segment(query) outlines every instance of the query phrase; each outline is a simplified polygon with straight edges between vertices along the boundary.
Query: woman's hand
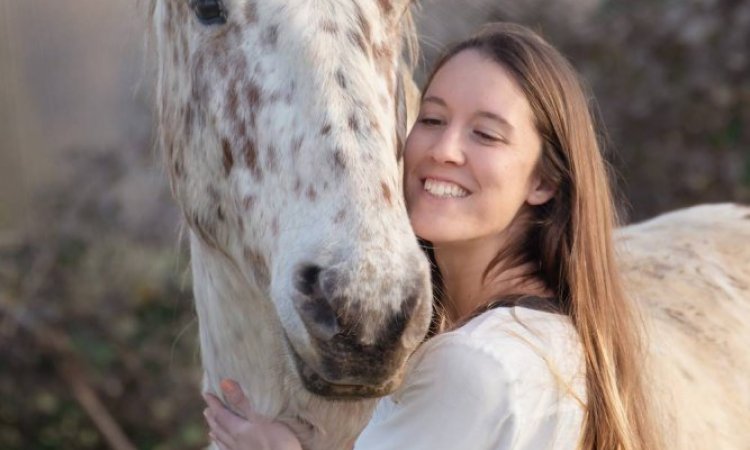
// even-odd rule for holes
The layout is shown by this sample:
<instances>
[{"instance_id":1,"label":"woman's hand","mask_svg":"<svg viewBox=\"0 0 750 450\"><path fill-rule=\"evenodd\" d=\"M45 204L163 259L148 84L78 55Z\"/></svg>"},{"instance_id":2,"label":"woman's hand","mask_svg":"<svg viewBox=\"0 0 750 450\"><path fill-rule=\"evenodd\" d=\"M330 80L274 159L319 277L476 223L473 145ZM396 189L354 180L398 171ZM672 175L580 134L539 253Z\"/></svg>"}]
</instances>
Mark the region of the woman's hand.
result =
<instances>
[{"instance_id":1,"label":"woman's hand","mask_svg":"<svg viewBox=\"0 0 750 450\"><path fill-rule=\"evenodd\" d=\"M229 409L213 394L204 394L204 398L209 406L203 411L210 428L209 437L223 450L301 450L301 445L290 429L284 425L259 415L253 410L249 401L238 384L231 380L223 380L220 385L223 394L228 404L232 406L238 414Z\"/></svg>"}]
</instances>

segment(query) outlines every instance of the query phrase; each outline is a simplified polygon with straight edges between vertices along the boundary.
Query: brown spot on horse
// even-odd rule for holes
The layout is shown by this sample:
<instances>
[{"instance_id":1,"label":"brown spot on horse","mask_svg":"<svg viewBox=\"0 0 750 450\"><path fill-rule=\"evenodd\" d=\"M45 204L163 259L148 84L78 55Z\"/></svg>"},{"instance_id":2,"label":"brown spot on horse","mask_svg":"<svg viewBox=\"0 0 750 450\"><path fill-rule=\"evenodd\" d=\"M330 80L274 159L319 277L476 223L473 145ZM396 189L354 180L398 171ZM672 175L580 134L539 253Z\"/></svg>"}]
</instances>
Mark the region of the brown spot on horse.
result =
<instances>
[{"instance_id":1,"label":"brown spot on horse","mask_svg":"<svg viewBox=\"0 0 750 450\"><path fill-rule=\"evenodd\" d=\"M315 189L312 185L309 185L307 190L306 193L307 198L311 201L315 201L317 197L317 193Z\"/></svg>"},{"instance_id":2,"label":"brown spot on horse","mask_svg":"<svg viewBox=\"0 0 750 450\"><path fill-rule=\"evenodd\" d=\"M278 25L269 25L265 30L262 39L262 43L270 47L275 47L278 41Z\"/></svg>"},{"instance_id":3,"label":"brown spot on horse","mask_svg":"<svg viewBox=\"0 0 750 450\"><path fill-rule=\"evenodd\" d=\"M350 129L351 130L356 133L359 131L359 124L356 115L353 113L351 113L348 118L348 125Z\"/></svg>"},{"instance_id":4,"label":"brown spot on horse","mask_svg":"<svg viewBox=\"0 0 750 450\"><path fill-rule=\"evenodd\" d=\"M336 148L333 155L333 160L335 169L339 172L345 170L346 166L345 158L343 150L340 148Z\"/></svg>"},{"instance_id":5,"label":"brown spot on horse","mask_svg":"<svg viewBox=\"0 0 750 450\"><path fill-rule=\"evenodd\" d=\"M254 0L248 0L245 6L245 16L247 23L252 24L258 22L257 10L257 6Z\"/></svg>"},{"instance_id":6,"label":"brown spot on horse","mask_svg":"<svg viewBox=\"0 0 750 450\"><path fill-rule=\"evenodd\" d=\"M221 144L222 144L223 162L224 171L225 175L229 175L230 172L233 167L234 163L234 159L229 141L225 138L223 138Z\"/></svg>"},{"instance_id":7,"label":"brown spot on horse","mask_svg":"<svg viewBox=\"0 0 750 450\"><path fill-rule=\"evenodd\" d=\"M247 139L244 146L243 153L245 159L245 163L248 168L255 174L259 173L258 169L257 156L257 150L254 141L251 139Z\"/></svg>"},{"instance_id":8,"label":"brown spot on horse","mask_svg":"<svg viewBox=\"0 0 750 450\"><path fill-rule=\"evenodd\" d=\"M390 0L378 0L378 5L383 15L385 15L390 14L393 8L393 7Z\"/></svg>"},{"instance_id":9,"label":"brown spot on horse","mask_svg":"<svg viewBox=\"0 0 750 450\"><path fill-rule=\"evenodd\" d=\"M253 267L257 274L263 278L268 278L269 274L268 268L265 259L260 252L248 247L243 248L243 255L245 259L251 267Z\"/></svg>"},{"instance_id":10,"label":"brown spot on horse","mask_svg":"<svg viewBox=\"0 0 750 450\"><path fill-rule=\"evenodd\" d=\"M367 55L367 48L364 40L361 34L354 30L350 30L347 35L351 43L357 46L361 50L363 54Z\"/></svg>"},{"instance_id":11,"label":"brown spot on horse","mask_svg":"<svg viewBox=\"0 0 750 450\"><path fill-rule=\"evenodd\" d=\"M248 81L245 86L245 97L251 108L256 107L260 105L262 101L262 94L259 86L252 81Z\"/></svg>"},{"instance_id":12,"label":"brown spot on horse","mask_svg":"<svg viewBox=\"0 0 750 450\"><path fill-rule=\"evenodd\" d=\"M330 20L324 20L321 24L321 29L326 33L334 35L337 34L338 30L338 25L334 22Z\"/></svg>"},{"instance_id":13,"label":"brown spot on horse","mask_svg":"<svg viewBox=\"0 0 750 450\"><path fill-rule=\"evenodd\" d=\"M387 182L381 182L381 185L383 196L389 206L392 206L392 194L390 189L386 183Z\"/></svg>"},{"instance_id":14,"label":"brown spot on horse","mask_svg":"<svg viewBox=\"0 0 750 450\"><path fill-rule=\"evenodd\" d=\"M343 90L347 90L347 82L346 77L344 73L341 69L338 69L335 74L335 78L338 84Z\"/></svg>"}]
</instances>

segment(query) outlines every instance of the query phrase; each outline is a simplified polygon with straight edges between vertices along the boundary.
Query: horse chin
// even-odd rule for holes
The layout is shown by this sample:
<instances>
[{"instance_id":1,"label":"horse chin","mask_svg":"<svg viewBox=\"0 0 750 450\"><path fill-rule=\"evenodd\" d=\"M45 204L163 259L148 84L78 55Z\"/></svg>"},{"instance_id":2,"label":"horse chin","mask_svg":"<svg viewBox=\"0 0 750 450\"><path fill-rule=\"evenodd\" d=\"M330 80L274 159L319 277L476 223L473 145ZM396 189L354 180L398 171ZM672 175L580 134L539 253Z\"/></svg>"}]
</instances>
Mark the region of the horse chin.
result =
<instances>
[{"instance_id":1,"label":"horse chin","mask_svg":"<svg viewBox=\"0 0 750 450\"><path fill-rule=\"evenodd\" d=\"M400 385L403 377L403 369L386 381L379 384L349 384L339 383L325 378L308 364L303 359L296 351L287 338L287 343L290 350L296 371L301 380L303 385L307 391L313 394L333 400L356 400L382 397L391 393Z\"/></svg>"}]
</instances>

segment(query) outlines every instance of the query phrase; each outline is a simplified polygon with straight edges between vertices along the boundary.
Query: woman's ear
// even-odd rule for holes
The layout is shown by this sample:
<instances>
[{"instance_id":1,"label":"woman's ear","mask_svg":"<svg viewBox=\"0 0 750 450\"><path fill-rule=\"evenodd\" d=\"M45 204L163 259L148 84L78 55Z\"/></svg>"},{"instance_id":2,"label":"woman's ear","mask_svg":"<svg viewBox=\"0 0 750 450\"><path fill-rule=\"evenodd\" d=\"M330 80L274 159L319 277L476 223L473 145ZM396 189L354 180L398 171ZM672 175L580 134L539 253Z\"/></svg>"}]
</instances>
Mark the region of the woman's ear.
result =
<instances>
[{"instance_id":1,"label":"woman's ear","mask_svg":"<svg viewBox=\"0 0 750 450\"><path fill-rule=\"evenodd\" d=\"M541 205L553 198L556 193L556 188L546 181L543 181L539 175L534 175L530 187L526 200L527 204L534 206Z\"/></svg>"}]
</instances>

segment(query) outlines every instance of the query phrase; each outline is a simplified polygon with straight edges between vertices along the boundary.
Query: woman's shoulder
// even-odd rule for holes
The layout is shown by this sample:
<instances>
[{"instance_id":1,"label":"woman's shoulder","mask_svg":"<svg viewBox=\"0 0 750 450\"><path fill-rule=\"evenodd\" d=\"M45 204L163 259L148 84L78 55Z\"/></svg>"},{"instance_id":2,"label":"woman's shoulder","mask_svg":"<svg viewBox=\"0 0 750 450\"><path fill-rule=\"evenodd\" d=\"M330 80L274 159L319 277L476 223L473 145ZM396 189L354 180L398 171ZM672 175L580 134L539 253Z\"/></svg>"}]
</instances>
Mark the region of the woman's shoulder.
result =
<instances>
[{"instance_id":1,"label":"woman's shoulder","mask_svg":"<svg viewBox=\"0 0 750 450\"><path fill-rule=\"evenodd\" d=\"M502 307L492 309L474 318L459 328L439 335L426 343L426 352L430 347L451 346L462 346L474 348L483 352L502 363L509 362L509 357L534 358L539 355L539 350L544 350L545 357L556 356L566 359L580 354L580 341L576 331L569 317L565 315L520 307Z\"/></svg>"},{"instance_id":2,"label":"woman's shoulder","mask_svg":"<svg viewBox=\"0 0 750 450\"><path fill-rule=\"evenodd\" d=\"M372 419L356 448L379 448L405 448L404 443L421 448L572 448L577 439L583 416L585 385L583 377L574 378L568 364L559 369L553 368L558 362L567 363L580 358L553 341L569 333L573 327L565 317L536 311L513 311L498 309L483 314L458 329L435 336L420 347L411 359L405 380L399 389L379 402ZM534 438L554 442L551 446L534 445ZM526 446L511 443L532 442Z\"/></svg>"},{"instance_id":3,"label":"woman's shoulder","mask_svg":"<svg viewBox=\"0 0 750 450\"><path fill-rule=\"evenodd\" d=\"M542 337L546 335L574 332L574 328L570 319L567 315L543 310L523 307L498 307L488 310L472 319L461 327L450 333L456 333L480 336L486 334L490 335L505 334L509 332L526 334L531 333Z\"/></svg>"},{"instance_id":4,"label":"woman's shoulder","mask_svg":"<svg viewBox=\"0 0 750 450\"><path fill-rule=\"evenodd\" d=\"M561 388L580 400L585 394L585 381L582 351L576 331L568 317L558 314L517 307L513 308L495 308L477 317L455 330L438 335L425 343L414 356L411 366L411 372L415 379L428 374L440 373L443 377L442 384L454 380L464 384L468 378L480 389L488 389L490 385L506 392L522 395L526 392L534 392L541 388L559 393Z\"/></svg>"}]
</instances>

